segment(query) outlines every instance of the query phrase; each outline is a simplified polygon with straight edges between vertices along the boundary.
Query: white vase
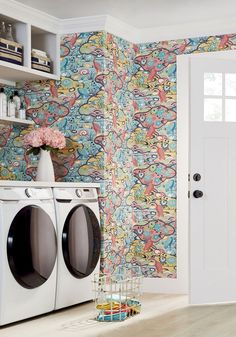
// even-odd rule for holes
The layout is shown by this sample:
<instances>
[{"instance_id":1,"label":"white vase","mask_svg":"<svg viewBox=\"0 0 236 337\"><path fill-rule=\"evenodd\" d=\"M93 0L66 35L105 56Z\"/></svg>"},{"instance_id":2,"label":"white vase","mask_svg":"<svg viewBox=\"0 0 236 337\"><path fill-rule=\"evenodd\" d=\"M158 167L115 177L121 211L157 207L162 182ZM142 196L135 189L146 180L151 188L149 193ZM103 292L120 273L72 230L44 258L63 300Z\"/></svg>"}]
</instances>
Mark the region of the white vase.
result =
<instances>
[{"instance_id":1,"label":"white vase","mask_svg":"<svg viewBox=\"0 0 236 337\"><path fill-rule=\"evenodd\" d=\"M50 151L40 149L40 155L38 163L36 179L36 181L40 181L51 182L55 181L55 178L53 165L50 153Z\"/></svg>"}]
</instances>

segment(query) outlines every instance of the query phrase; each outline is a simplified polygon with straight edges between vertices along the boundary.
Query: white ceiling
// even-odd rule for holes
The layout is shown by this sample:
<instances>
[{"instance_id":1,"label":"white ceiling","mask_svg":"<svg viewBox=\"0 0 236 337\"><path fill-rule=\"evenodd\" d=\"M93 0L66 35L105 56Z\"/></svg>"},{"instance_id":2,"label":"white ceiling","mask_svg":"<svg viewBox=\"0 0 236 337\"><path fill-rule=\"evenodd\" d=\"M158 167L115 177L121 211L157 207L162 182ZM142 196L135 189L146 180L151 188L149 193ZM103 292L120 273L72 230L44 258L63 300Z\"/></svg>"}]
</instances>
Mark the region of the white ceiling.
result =
<instances>
[{"instance_id":1,"label":"white ceiling","mask_svg":"<svg viewBox=\"0 0 236 337\"><path fill-rule=\"evenodd\" d=\"M183 23L206 21L234 19L236 15L236 0L172 0L18 0L16 1L62 19L99 15L110 15L117 18L122 21L139 28L157 27L162 26L177 25Z\"/></svg>"}]
</instances>

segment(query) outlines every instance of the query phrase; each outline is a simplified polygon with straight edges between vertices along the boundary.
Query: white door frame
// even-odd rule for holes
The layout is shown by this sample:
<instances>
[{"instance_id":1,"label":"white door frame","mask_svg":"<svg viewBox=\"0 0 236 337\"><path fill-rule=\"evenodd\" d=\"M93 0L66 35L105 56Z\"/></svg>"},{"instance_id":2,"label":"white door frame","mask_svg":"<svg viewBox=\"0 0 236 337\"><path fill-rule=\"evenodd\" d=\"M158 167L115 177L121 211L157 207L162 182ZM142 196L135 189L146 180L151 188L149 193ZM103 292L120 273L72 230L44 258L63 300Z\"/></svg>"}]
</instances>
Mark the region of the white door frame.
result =
<instances>
[{"instance_id":1,"label":"white door frame","mask_svg":"<svg viewBox=\"0 0 236 337\"><path fill-rule=\"evenodd\" d=\"M190 79L190 59L198 57L211 57L236 59L236 50L230 50L232 51L227 51L203 53L196 54L182 55L177 56L177 274L176 293L189 293L189 200L188 195L189 185L188 181L189 163L189 132L190 124L189 126L190 89L189 85Z\"/></svg>"}]
</instances>

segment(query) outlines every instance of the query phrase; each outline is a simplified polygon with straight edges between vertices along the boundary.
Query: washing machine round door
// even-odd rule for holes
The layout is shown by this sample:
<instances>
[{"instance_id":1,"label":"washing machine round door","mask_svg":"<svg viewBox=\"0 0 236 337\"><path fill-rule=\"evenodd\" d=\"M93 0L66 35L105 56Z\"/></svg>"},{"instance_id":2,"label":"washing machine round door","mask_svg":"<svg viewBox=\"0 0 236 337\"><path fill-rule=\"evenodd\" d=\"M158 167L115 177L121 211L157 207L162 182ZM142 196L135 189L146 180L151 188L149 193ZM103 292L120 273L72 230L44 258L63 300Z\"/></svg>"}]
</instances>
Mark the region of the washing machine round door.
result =
<instances>
[{"instance_id":1,"label":"washing machine round door","mask_svg":"<svg viewBox=\"0 0 236 337\"><path fill-rule=\"evenodd\" d=\"M34 205L29 205L24 207L17 213L12 222L8 233L7 244L7 253L9 266L14 277L19 284L24 287L30 289L36 288L48 280L53 270L55 263L57 250L55 229L50 216L41 208Z\"/></svg>"},{"instance_id":2,"label":"washing machine round door","mask_svg":"<svg viewBox=\"0 0 236 337\"><path fill-rule=\"evenodd\" d=\"M62 248L65 264L72 275L77 278L83 278L91 274L94 270L99 260L101 243L101 233L98 219L92 210L88 207L84 205L80 205L73 208L68 215L65 222L62 235Z\"/></svg>"}]
</instances>

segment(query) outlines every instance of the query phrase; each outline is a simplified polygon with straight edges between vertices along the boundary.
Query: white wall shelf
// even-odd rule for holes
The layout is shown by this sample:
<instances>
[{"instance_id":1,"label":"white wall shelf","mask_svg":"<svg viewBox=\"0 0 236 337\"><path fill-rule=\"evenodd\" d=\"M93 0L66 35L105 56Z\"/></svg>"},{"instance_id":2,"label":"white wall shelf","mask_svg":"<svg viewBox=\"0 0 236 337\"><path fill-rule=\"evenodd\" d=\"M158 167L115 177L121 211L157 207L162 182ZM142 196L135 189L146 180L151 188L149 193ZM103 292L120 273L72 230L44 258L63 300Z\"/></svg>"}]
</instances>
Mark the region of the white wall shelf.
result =
<instances>
[{"instance_id":1,"label":"white wall shelf","mask_svg":"<svg viewBox=\"0 0 236 337\"><path fill-rule=\"evenodd\" d=\"M60 80L60 40L58 34L36 26L31 25L29 22L24 22L8 16L0 14L0 21L12 24L15 40L23 46L23 65L18 65L0 60L0 83L15 86L17 82L47 80L45 79ZM31 52L32 48L40 49L46 52L52 63L51 69L51 73L40 71L32 68L31 63Z\"/></svg>"},{"instance_id":2,"label":"white wall shelf","mask_svg":"<svg viewBox=\"0 0 236 337\"><path fill-rule=\"evenodd\" d=\"M0 83L15 86L16 82L29 81L33 81L49 79L58 80L59 76L53 74L40 71L23 66L13 64L8 62L2 61L0 59Z\"/></svg>"},{"instance_id":3,"label":"white wall shelf","mask_svg":"<svg viewBox=\"0 0 236 337\"><path fill-rule=\"evenodd\" d=\"M33 125L34 123L33 121L22 119L11 117L7 117L3 118L0 118L0 125L3 124L13 124L11 123L26 125Z\"/></svg>"}]
</instances>

